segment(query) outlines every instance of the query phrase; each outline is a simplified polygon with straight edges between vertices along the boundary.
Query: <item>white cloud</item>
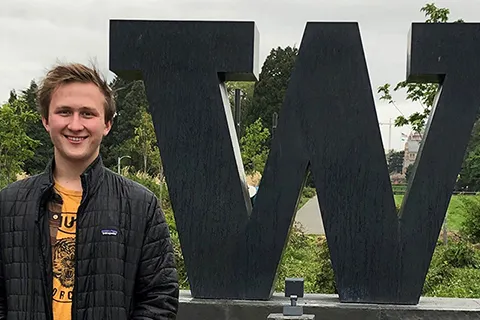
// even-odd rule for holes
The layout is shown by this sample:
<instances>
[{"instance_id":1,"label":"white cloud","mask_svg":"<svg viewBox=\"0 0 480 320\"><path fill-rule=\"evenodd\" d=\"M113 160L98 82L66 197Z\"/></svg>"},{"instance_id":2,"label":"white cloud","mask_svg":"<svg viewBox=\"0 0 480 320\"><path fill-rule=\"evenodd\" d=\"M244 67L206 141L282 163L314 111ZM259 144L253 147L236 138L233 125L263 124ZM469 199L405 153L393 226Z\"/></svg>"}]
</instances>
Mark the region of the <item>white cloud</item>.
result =
<instances>
[{"instance_id":1,"label":"white cloud","mask_svg":"<svg viewBox=\"0 0 480 320\"><path fill-rule=\"evenodd\" d=\"M88 63L92 59L97 60L103 72L108 73L108 19L199 20L242 20L255 21L260 34L260 63L273 47L292 45L299 47L306 21L354 21L359 23L373 90L385 82L395 83L405 78L407 41L408 31L412 22L423 21L423 14L418 10L427 2L423 0L335 0L199 0L195 1L141 0L134 1L128 0L1 0L0 5L0 101L5 101L11 89L21 90L27 87L32 79L41 77L45 71L58 60ZM479 21L480 3L476 0L442 0L434 2L438 6L451 8L451 19L463 18L467 21ZM389 118L394 118L399 114L393 107L377 103L377 111L380 121L387 122ZM392 147L401 148L400 133L408 128L392 130ZM419 108L407 103L402 103L405 113ZM383 139L388 142L388 129L382 126Z\"/></svg>"}]
</instances>

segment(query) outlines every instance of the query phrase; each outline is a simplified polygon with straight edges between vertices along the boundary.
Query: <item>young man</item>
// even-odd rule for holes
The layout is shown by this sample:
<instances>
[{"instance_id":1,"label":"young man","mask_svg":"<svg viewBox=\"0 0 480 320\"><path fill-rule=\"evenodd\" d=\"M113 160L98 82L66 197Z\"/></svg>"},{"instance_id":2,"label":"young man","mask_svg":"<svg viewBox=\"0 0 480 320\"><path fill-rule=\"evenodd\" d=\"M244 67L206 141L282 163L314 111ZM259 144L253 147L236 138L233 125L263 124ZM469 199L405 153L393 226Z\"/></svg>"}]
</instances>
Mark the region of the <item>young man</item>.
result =
<instances>
[{"instance_id":1,"label":"young man","mask_svg":"<svg viewBox=\"0 0 480 320\"><path fill-rule=\"evenodd\" d=\"M110 132L115 111L115 104L112 91L96 70L79 64L60 65L48 72L38 91L38 102L43 124L54 145L54 157L43 173L12 184L0 192L0 319L71 320L132 319L175 319L178 307L178 281L173 250L166 221L154 194L143 187L114 173L103 166L99 151L102 138Z\"/></svg>"}]
</instances>

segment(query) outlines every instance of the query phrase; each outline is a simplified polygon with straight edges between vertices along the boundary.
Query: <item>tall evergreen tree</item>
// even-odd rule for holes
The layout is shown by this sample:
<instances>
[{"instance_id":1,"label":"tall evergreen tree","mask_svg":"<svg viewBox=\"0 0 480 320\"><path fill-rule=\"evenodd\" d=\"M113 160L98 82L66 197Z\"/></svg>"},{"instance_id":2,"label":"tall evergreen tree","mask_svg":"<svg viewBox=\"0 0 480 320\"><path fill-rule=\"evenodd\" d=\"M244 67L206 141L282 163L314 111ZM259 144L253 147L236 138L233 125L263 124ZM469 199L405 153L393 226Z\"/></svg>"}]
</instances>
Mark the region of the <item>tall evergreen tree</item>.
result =
<instances>
[{"instance_id":1,"label":"tall evergreen tree","mask_svg":"<svg viewBox=\"0 0 480 320\"><path fill-rule=\"evenodd\" d=\"M404 151L400 151L390 150L387 156L388 169L390 174L395 173L402 173L404 158Z\"/></svg>"},{"instance_id":2,"label":"tall evergreen tree","mask_svg":"<svg viewBox=\"0 0 480 320\"><path fill-rule=\"evenodd\" d=\"M17 99L18 98L15 90L13 88L10 92L10 95L8 101L9 104L13 104Z\"/></svg>"},{"instance_id":3,"label":"tall evergreen tree","mask_svg":"<svg viewBox=\"0 0 480 320\"><path fill-rule=\"evenodd\" d=\"M135 136L135 131L142 123L142 112L147 110L148 104L145 92L143 81L128 81L117 77L111 85L116 94L117 113L114 119L112 128L109 134L105 138L101 149L102 157L106 166L113 169L117 166L117 158L128 155L132 157L125 163L131 166L133 170L141 170L143 167L143 159L137 159L131 155L131 146L127 142L132 140Z\"/></svg>"},{"instance_id":4,"label":"tall evergreen tree","mask_svg":"<svg viewBox=\"0 0 480 320\"><path fill-rule=\"evenodd\" d=\"M285 95L298 52L297 48L288 46L284 49L280 47L271 50L262 67L262 70L259 76L259 81L255 84L252 104L248 110L245 119L245 126L249 126L260 118L263 126L271 131L273 114L275 113L279 114L282 105L284 101Z\"/></svg>"}]
</instances>

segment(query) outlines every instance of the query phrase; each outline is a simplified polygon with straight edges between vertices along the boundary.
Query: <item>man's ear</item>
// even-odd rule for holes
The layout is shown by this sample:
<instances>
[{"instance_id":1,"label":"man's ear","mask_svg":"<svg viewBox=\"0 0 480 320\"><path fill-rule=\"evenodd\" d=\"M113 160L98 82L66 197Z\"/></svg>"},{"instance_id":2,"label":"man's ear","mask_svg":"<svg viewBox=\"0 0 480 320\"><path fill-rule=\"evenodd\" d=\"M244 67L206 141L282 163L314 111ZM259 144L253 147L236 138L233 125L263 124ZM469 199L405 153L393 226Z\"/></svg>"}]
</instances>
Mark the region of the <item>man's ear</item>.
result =
<instances>
[{"instance_id":1,"label":"man's ear","mask_svg":"<svg viewBox=\"0 0 480 320\"><path fill-rule=\"evenodd\" d=\"M48 123L48 119L42 116L42 123L47 132L51 131L50 130Z\"/></svg>"},{"instance_id":2,"label":"man's ear","mask_svg":"<svg viewBox=\"0 0 480 320\"><path fill-rule=\"evenodd\" d=\"M111 129L112 125L112 120L108 121L105 123L104 136L107 136Z\"/></svg>"}]
</instances>

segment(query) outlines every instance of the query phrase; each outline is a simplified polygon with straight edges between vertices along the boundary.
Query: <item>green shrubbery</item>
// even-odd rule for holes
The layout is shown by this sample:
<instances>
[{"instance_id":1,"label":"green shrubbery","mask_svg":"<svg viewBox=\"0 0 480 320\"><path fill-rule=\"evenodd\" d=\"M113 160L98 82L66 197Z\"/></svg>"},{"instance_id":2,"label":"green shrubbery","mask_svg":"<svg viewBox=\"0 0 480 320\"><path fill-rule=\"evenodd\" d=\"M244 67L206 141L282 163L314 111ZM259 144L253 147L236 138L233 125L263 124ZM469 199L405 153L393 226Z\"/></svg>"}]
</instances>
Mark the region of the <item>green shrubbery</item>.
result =
<instances>
[{"instance_id":1,"label":"green shrubbery","mask_svg":"<svg viewBox=\"0 0 480 320\"><path fill-rule=\"evenodd\" d=\"M275 291L280 292L284 292L285 282L285 278L296 277L304 278L304 287L306 292L314 292L318 290L316 280L317 274L310 271L318 269L318 263L319 249L317 241L317 237L306 235L299 224L295 224L291 229L289 238L280 263L277 274L277 282L275 287Z\"/></svg>"},{"instance_id":2,"label":"green shrubbery","mask_svg":"<svg viewBox=\"0 0 480 320\"><path fill-rule=\"evenodd\" d=\"M475 243L480 243L480 200L479 196L466 196L461 198L461 203L465 218L461 228L461 232L470 242Z\"/></svg>"},{"instance_id":3,"label":"green shrubbery","mask_svg":"<svg viewBox=\"0 0 480 320\"><path fill-rule=\"evenodd\" d=\"M337 293L336 289L334 272L332 266L328 245L325 237L319 237L318 248L318 268L315 272L317 273L316 283L317 287L317 293L321 293L330 294Z\"/></svg>"},{"instance_id":4,"label":"green shrubbery","mask_svg":"<svg viewBox=\"0 0 480 320\"><path fill-rule=\"evenodd\" d=\"M455 237L450 237L447 245L440 242L436 248L427 277L424 289L424 295L429 296L466 298L480 298L480 252L477 248L477 245L480 241L480 198L477 196L465 196L460 198L461 207L464 218L461 225L460 234Z\"/></svg>"},{"instance_id":5,"label":"green shrubbery","mask_svg":"<svg viewBox=\"0 0 480 320\"><path fill-rule=\"evenodd\" d=\"M480 228L475 227L480 219L480 201L469 196L465 202L469 205L463 225L461 235L450 236L447 244L439 241L436 247L425 282L423 292L423 296L480 298L480 251L470 241L477 242L475 235L480 234ZM332 267L326 238L303 234L301 228L293 227L279 270L279 275L276 286L276 291L282 291L285 277L303 277L305 281L305 292L326 293L336 293L334 273ZM475 223L470 224L471 220Z\"/></svg>"},{"instance_id":6,"label":"green shrubbery","mask_svg":"<svg viewBox=\"0 0 480 320\"><path fill-rule=\"evenodd\" d=\"M305 234L301 225L297 223L292 228L290 234L278 271L275 291L280 292L284 292L285 282L285 278L296 277L304 278L304 290L308 293L336 293L333 269L332 268L328 246L325 237Z\"/></svg>"},{"instance_id":7,"label":"green shrubbery","mask_svg":"<svg viewBox=\"0 0 480 320\"><path fill-rule=\"evenodd\" d=\"M476 298L480 297L480 286L471 282L480 279L480 253L473 245L462 239L450 239L447 245L439 242L434 253L426 279L423 291L423 295L427 296Z\"/></svg>"},{"instance_id":8,"label":"green shrubbery","mask_svg":"<svg viewBox=\"0 0 480 320\"><path fill-rule=\"evenodd\" d=\"M480 198L477 196L464 196L459 198L459 208L462 212L463 218L463 222L461 223L460 234L449 238L448 244L444 244L439 242L434 253L424 288L423 294L427 296L455 297L464 298L476 298L480 297L480 251L476 248L476 244L480 242Z\"/></svg>"},{"instance_id":9,"label":"green shrubbery","mask_svg":"<svg viewBox=\"0 0 480 320\"><path fill-rule=\"evenodd\" d=\"M465 212L465 216L460 235L450 236L447 245L440 240L436 247L426 279L423 291L424 296L480 298L480 252L473 243L480 242L480 201L476 196L462 197L462 202ZM324 236L307 235L303 231L301 225L295 224L292 229L278 269L275 291L280 292L284 291L284 279L290 277L304 277L305 293L336 293L335 280L330 258L327 242ZM174 247L181 289L189 289L189 284L175 221L166 186L157 179L141 173L132 174L125 172L126 176L152 190L161 200L163 210L169 226ZM315 188L304 188L300 202L302 204L315 195Z\"/></svg>"},{"instance_id":10,"label":"green shrubbery","mask_svg":"<svg viewBox=\"0 0 480 320\"><path fill-rule=\"evenodd\" d=\"M458 268L452 270L452 275L447 280L440 284L431 292L430 296L444 297L467 298L480 298L480 273L478 269L466 269Z\"/></svg>"}]
</instances>

